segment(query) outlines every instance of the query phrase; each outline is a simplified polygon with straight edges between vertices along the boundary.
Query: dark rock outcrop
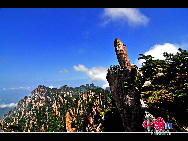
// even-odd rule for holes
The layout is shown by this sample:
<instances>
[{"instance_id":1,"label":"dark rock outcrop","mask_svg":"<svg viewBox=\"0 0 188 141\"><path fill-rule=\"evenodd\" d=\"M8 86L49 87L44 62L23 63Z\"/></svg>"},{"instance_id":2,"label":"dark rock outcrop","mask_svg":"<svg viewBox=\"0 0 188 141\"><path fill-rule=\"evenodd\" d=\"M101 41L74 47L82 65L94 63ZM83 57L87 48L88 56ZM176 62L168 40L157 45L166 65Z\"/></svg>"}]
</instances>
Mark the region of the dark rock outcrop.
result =
<instances>
[{"instance_id":1,"label":"dark rock outcrop","mask_svg":"<svg viewBox=\"0 0 188 141\"><path fill-rule=\"evenodd\" d=\"M110 69L108 69L107 77L106 77L109 83L111 92L113 94L113 98L120 114L122 119L125 131L132 131L130 132L137 131L143 131L142 122L143 122L144 112L142 108L141 107L140 99L140 95L137 90L134 86L134 81L136 77L140 75L140 74L136 65L131 65L127 53L126 47L117 37L114 42L114 45L118 61L120 65L121 66L118 65L110 66Z\"/></svg>"}]
</instances>

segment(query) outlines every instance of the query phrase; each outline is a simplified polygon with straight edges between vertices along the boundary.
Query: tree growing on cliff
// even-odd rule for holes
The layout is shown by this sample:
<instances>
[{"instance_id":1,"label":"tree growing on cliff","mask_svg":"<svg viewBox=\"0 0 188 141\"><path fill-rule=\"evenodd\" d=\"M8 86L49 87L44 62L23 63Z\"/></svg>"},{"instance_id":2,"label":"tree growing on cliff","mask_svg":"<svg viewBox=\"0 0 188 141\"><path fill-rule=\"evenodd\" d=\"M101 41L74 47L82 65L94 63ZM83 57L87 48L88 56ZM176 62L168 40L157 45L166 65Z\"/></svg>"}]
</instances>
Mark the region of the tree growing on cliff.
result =
<instances>
[{"instance_id":1,"label":"tree growing on cliff","mask_svg":"<svg viewBox=\"0 0 188 141\"><path fill-rule=\"evenodd\" d=\"M188 84L188 52L179 48L179 52L175 54L164 52L163 56L165 57L165 60L158 60L160 59L155 60L152 58L155 58L150 55L146 55L140 54L142 56L137 59L145 59L145 61L143 65L140 69L143 75L142 76L137 78L136 82L138 88L140 92L146 95L147 101L150 107L160 107L161 109L165 109L169 111L179 122L182 126L184 126L188 127L188 123L186 119L188 118Z\"/></svg>"}]
</instances>

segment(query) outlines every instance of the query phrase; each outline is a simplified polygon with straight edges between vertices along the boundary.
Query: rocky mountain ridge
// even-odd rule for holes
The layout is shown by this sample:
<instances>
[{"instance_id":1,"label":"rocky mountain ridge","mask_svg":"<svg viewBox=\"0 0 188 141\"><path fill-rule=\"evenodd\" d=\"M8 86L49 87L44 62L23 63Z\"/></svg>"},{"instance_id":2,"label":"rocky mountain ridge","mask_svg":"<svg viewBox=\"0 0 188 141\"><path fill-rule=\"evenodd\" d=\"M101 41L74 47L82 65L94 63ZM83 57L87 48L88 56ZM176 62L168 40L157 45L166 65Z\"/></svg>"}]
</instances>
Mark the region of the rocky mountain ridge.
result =
<instances>
[{"instance_id":1,"label":"rocky mountain ridge","mask_svg":"<svg viewBox=\"0 0 188 141\"><path fill-rule=\"evenodd\" d=\"M101 88L94 86L94 84L89 84L91 85L86 84L86 86L83 85L79 87L73 88L65 86L60 87L59 89L55 88L50 88L43 86L39 85L36 89L32 91L29 97L25 96L24 99L20 100L17 104L17 106L4 115L2 119L2 130L6 132L6 131L35 132L44 132L48 131L53 132L53 131L60 132L64 132L69 131L67 132L80 131L101 131L102 125L101 121L104 119L104 112L109 108L111 99L109 98L110 94L109 91L106 91ZM86 90L86 92L81 90ZM107 102L106 98L109 100Z\"/></svg>"}]
</instances>

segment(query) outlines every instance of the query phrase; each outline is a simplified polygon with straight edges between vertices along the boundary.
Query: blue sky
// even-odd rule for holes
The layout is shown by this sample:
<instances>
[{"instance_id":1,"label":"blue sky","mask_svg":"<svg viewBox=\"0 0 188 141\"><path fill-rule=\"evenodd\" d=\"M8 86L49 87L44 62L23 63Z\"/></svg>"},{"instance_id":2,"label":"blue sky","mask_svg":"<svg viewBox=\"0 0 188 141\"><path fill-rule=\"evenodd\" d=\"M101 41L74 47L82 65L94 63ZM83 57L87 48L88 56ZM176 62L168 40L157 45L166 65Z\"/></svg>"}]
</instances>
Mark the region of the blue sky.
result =
<instances>
[{"instance_id":1,"label":"blue sky","mask_svg":"<svg viewBox=\"0 0 188 141\"><path fill-rule=\"evenodd\" d=\"M124 9L82 8L63 8L49 9L45 8L39 9L35 8L23 9L8 9L0 9L0 107L13 106L10 102L15 104L26 95L30 95L30 92L39 85L51 86L58 88L63 85L66 85L74 87L90 83L103 87L108 85L105 77L107 68L111 65L117 65L118 63L114 47L114 42L115 38L119 38L127 46L127 50L130 61L140 66L141 62L136 60L140 54L151 54L157 58L162 59L161 54L165 51L175 53L179 47L184 49L188 49L188 9L184 8L156 8Z\"/></svg>"}]
</instances>

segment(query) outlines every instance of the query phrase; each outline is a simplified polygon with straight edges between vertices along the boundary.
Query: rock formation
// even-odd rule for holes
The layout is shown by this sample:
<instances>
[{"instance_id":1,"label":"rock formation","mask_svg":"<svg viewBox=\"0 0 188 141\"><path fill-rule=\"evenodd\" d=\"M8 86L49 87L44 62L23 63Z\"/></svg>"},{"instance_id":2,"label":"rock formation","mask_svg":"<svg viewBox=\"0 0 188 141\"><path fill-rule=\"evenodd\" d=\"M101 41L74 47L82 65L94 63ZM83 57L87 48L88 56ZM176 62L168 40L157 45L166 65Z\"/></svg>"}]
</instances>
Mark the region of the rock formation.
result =
<instances>
[{"instance_id":1,"label":"rock formation","mask_svg":"<svg viewBox=\"0 0 188 141\"><path fill-rule=\"evenodd\" d=\"M142 125L144 114L143 110L141 108L140 99L140 95L137 91L137 90L134 86L134 81L136 77L140 75L138 68L135 64L131 65L127 53L126 46L118 39L120 38L116 38L114 42L114 45L118 61L120 65L121 66L118 65L110 66L110 69L108 69L107 77L106 77L109 83L111 92L113 94L113 98L120 114L124 125L125 131L142 131L143 129Z\"/></svg>"},{"instance_id":2,"label":"rock formation","mask_svg":"<svg viewBox=\"0 0 188 141\"><path fill-rule=\"evenodd\" d=\"M76 122L75 113L74 114L72 110L71 110L67 112L66 117L66 128L67 132L76 132L76 128L71 126L72 121L73 122Z\"/></svg>"},{"instance_id":3,"label":"rock formation","mask_svg":"<svg viewBox=\"0 0 188 141\"><path fill-rule=\"evenodd\" d=\"M121 67L127 68L131 69L129 68L131 67L129 58L127 54L126 45L123 44L119 39L120 38L116 38L114 42L115 51L117 56L118 61Z\"/></svg>"},{"instance_id":4,"label":"rock formation","mask_svg":"<svg viewBox=\"0 0 188 141\"><path fill-rule=\"evenodd\" d=\"M37 88L32 91L30 96L26 96L18 102L16 107L11 110L2 117L2 123L0 119L0 133L3 129L3 132L84 132L102 132L102 121L104 118L104 112L111 107L111 103L107 102L105 98L109 96L109 92L97 87L92 84L89 86L87 83L85 87L84 85L75 88L64 86L60 87L59 89L55 88L51 88L39 85ZM81 90L84 89L89 91L86 92ZM90 89L94 87L96 89Z\"/></svg>"}]
</instances>

